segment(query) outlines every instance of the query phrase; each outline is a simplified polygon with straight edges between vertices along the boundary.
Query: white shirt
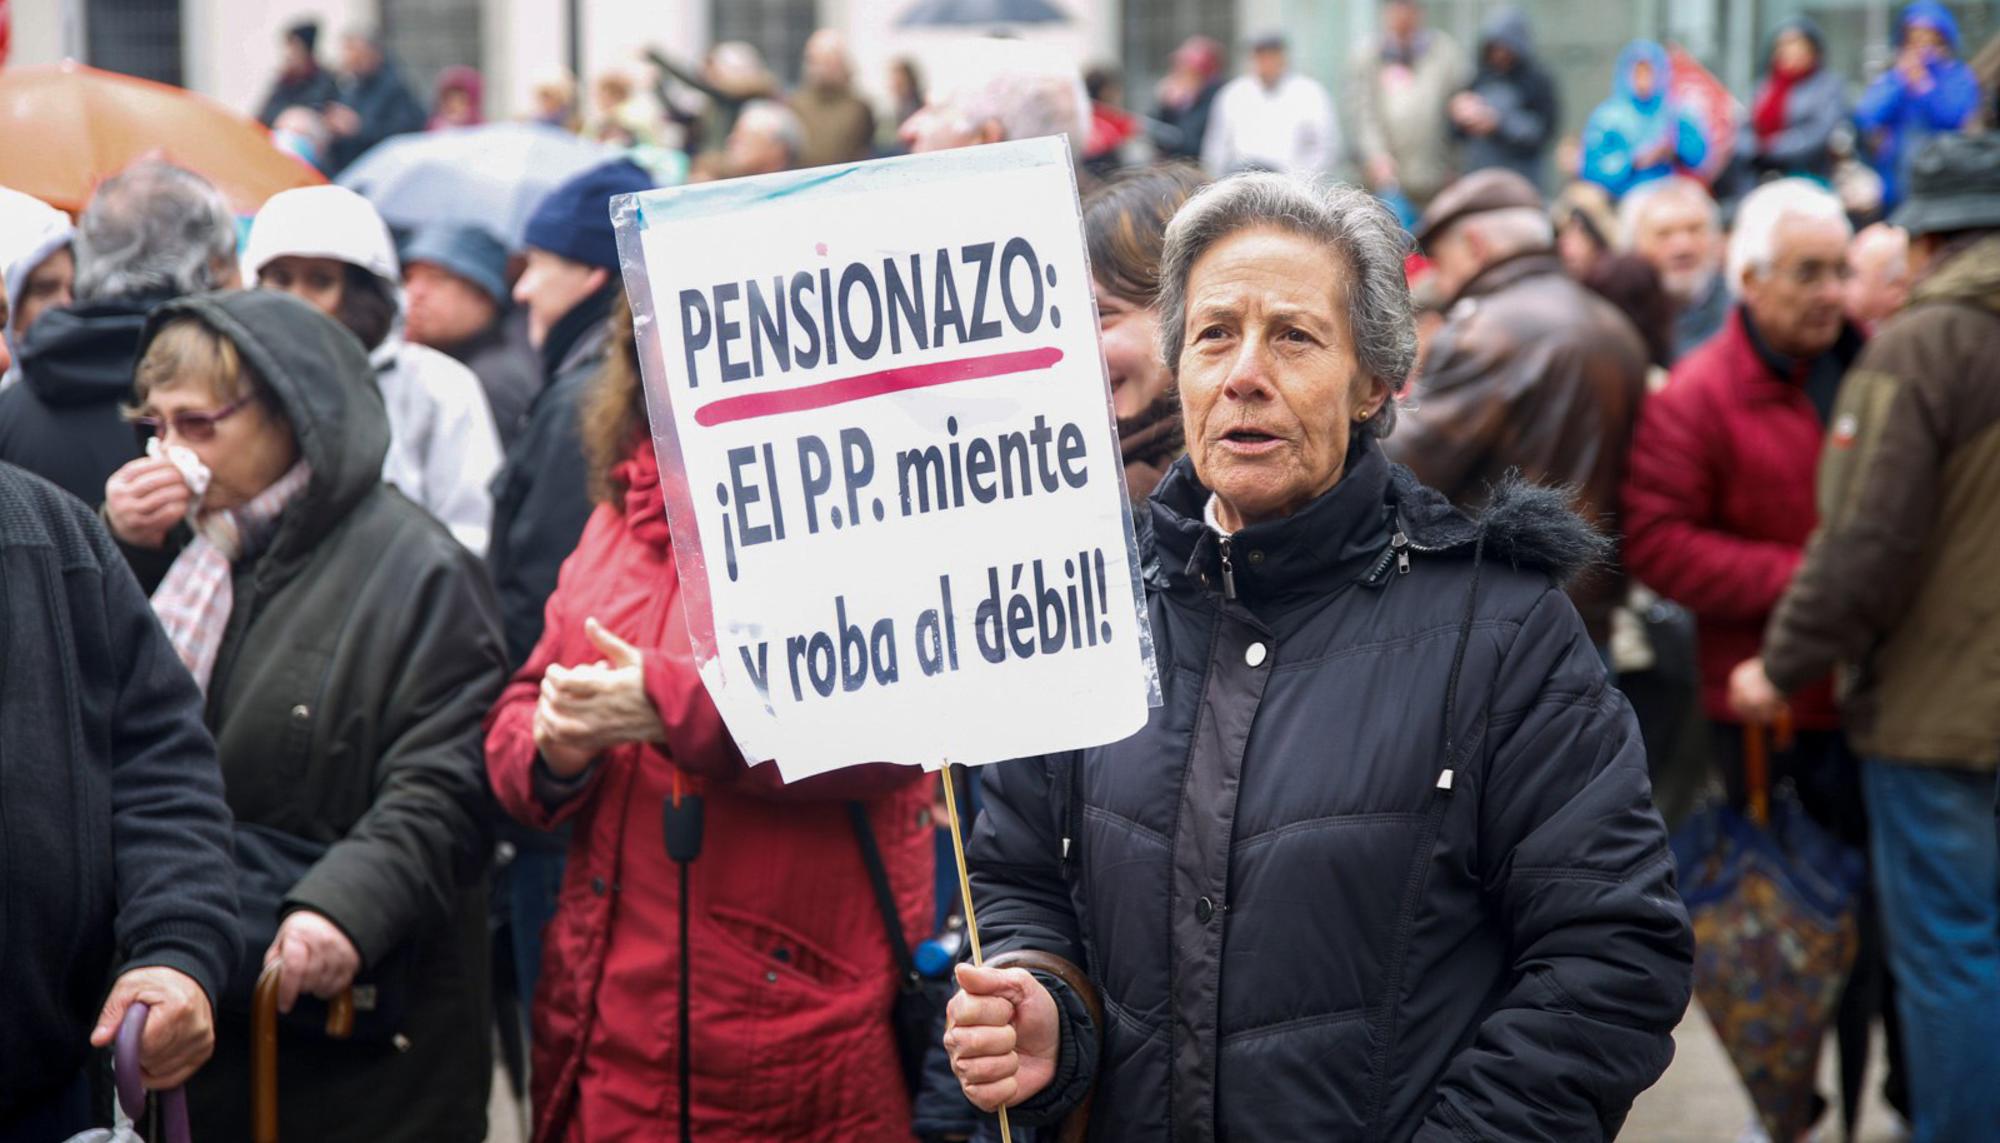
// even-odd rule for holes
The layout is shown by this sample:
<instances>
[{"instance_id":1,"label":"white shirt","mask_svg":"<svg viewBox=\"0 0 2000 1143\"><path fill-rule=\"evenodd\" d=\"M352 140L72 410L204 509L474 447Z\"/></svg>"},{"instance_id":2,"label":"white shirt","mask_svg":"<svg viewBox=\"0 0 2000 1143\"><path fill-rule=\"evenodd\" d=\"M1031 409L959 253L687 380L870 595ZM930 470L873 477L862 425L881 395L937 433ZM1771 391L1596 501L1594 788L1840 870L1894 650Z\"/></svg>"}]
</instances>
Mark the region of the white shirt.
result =
<instances>
[{"instance_id":1,"label":"white shirt","mask_svg":"<svg viewBox=\"0 0 2000 1143\"><path fill-rule=\"evenodd\" d=\"M1224 86L1216 97L1202 147L1202 164L1218 178L1252 166L1306 176L1324 174L1333 167L1340 149L1339 130L1331 99L1321 83L1291 72L1269 89L1254 75L1241 76Z\"/></svg>"}]
</instances>

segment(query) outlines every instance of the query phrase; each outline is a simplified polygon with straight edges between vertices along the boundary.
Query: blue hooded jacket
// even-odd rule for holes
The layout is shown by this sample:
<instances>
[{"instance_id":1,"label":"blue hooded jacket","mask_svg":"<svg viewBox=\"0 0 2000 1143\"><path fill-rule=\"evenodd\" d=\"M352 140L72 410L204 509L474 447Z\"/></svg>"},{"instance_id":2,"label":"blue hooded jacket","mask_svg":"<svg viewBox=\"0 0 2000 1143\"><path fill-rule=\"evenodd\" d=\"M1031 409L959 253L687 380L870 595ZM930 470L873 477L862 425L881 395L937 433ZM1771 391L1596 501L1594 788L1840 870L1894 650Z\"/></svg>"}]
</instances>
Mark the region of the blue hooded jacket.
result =
<instances>
[{"instance_id":1,"label":"blue hooded jacket","mask_svg":"<svg viewBox=\"0 0 2000 1143\"><path fill-rule=\"evenodd\" d=\"M1855 110L1855 121L1862 131L1875 135L1874 164L1884 182L1884 212L1893 209L1903 199L1908 165L1932 135L1960 130L1979 106L1979 79L1960 57L1959 29L1949 9L1934 0L1920 0L1905 7L1898 28L1897 43L1900 48L1913 28L1927 26L1937 31L1949 45L1950 53L1926 61L1927 89L1916 91L1900 69L1893 66L1872 81Z\"/></svg>"},{"instance_id":2,"label":"blue hooded jacket","mask_svg":"<svg viewBox=\"0 0 2000 1143\"><path fill-rule=\"evenodd\" d=\"M1602 186L1616 198L1636 186L1672 174L1676 163L1686 168L1698 168L1707 156L1708 143L1695 116L1669 97L1670 67L1666 50L1656 42L1641 39L1628 45L1619 55L1614 74L1614 94L1592 111L1583 135L1582 178ZM1640 100L1633 88L1633 71L1640 62L1650 63L1655 87L1648 97ZM1640 157L1664 141L1671 144L1670 158L1644 165Z\"/></svg>"}]
</instances>

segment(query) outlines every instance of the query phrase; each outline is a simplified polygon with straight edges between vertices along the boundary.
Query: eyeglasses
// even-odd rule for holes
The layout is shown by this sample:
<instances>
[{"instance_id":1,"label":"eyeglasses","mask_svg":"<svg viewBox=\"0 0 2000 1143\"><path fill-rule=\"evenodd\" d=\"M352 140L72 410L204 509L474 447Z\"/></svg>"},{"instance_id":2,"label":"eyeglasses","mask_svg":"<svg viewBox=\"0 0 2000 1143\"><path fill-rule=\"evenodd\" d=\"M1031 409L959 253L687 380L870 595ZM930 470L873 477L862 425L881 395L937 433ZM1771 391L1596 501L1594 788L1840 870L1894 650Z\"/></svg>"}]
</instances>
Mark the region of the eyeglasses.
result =
<instances>
[{"instance_id":1,"label":"eyeglasses","mask_svg":"<svg viewBox=\"0 0 2000 1143\"><path fill-rule=\"evenodd\" d=\"M179 411L166 418L149 415L133 415L130 421L158 436L169 424L176 435L190 442L206 442L214 439L218 424L247 406L254 400L254 396L246 396L211 412L193 411Z\"/></svg>"},{"instance_id":2,"label":"eyeglasses","mask_svg":"<svg viewBox=\"0 0 2000 1143\"><path fill-rule=\"evenodd\" d=\"M1854 277L1853 269L1845 262L1825 262L1806 260L1782 269L1784 274L1794 285L1803 288L1815 288L1826 283L1844 284Z\"/></svg>"}]
</instances>

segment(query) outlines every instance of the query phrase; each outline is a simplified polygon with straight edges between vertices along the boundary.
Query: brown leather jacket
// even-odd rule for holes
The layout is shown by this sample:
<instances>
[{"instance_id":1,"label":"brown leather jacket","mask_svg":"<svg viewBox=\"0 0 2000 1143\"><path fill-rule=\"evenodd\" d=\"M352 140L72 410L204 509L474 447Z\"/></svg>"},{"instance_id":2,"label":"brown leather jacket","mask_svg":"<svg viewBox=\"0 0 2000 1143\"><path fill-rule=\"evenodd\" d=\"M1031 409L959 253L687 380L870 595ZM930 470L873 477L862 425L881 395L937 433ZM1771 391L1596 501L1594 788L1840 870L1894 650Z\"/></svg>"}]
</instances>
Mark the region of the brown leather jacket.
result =
<instances>
[{"instance_id":1,"label":"brown leather jacket","mask_svg":"<svg viewBox=\"0 0 2000 1143\"><path fill-rule=\"evenodd\" d=\"M1386 443L1391 456L1461 507L1478 508L1509 469L1518 469L1531 483L1571 486L1575 510L1615 539L1620 529L1619 495L1627 454L1645 388L1647 357L1641 338L1626 318L1596 294L1567 277L1554 253L1536 250L1490 265L1462 289L1437 333L1397 430ZM1609 614L1624 594L1624 572L1615 566L1579 577L1569 591L1594 640L1602 645L1609 635Z\"/></svg>"}]
</instances>

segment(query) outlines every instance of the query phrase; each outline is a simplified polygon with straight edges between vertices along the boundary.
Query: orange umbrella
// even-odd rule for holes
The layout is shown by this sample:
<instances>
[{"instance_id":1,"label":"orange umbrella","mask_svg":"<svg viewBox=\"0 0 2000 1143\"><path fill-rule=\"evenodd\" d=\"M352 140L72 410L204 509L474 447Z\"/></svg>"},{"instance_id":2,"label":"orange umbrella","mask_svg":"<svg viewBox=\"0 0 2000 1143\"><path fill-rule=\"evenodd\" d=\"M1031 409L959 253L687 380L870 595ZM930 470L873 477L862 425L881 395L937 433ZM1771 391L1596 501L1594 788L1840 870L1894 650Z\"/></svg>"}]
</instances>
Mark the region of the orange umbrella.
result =
<instances>
[{"instance_id":1,"label":"orange umbrella","mask_svg":"<svg viewBox=\"0 0 2000 1143\"><path fill-rule=\"evenodd\" d=\"M302 161L276 147L262 126L204 97L176 87L71 63L0 70L0 137L10 142L0 149L0 183L75 213L81 211L100 182L142 157L158 157L202 175L216 185L239 214L252 215L270 195L286 189L325 182L319 174Z\"/></svg>"}]
</instances>

